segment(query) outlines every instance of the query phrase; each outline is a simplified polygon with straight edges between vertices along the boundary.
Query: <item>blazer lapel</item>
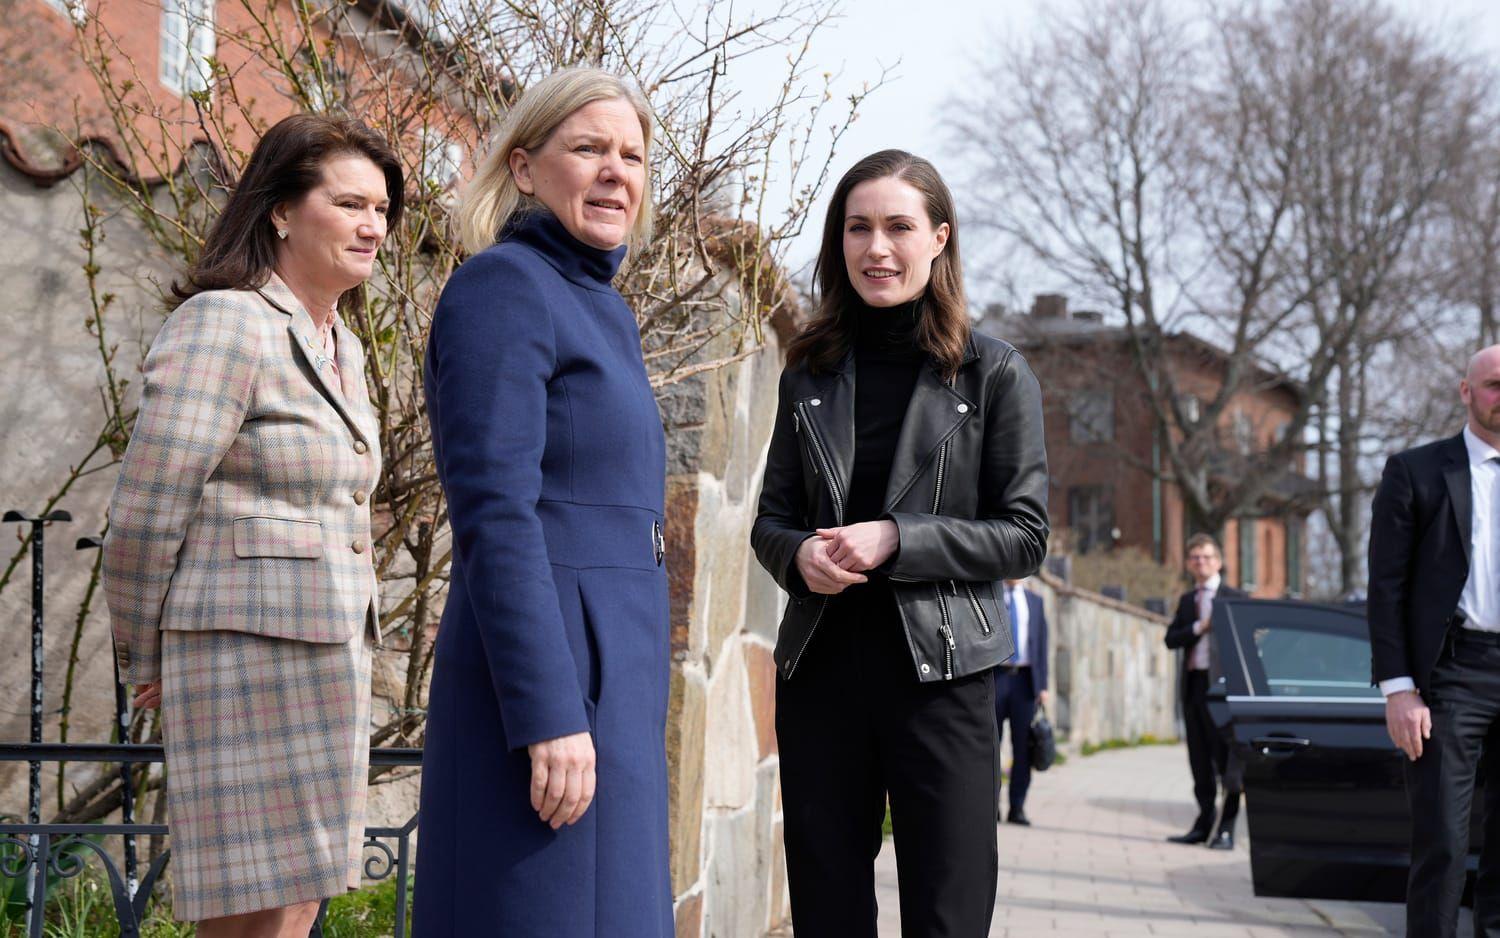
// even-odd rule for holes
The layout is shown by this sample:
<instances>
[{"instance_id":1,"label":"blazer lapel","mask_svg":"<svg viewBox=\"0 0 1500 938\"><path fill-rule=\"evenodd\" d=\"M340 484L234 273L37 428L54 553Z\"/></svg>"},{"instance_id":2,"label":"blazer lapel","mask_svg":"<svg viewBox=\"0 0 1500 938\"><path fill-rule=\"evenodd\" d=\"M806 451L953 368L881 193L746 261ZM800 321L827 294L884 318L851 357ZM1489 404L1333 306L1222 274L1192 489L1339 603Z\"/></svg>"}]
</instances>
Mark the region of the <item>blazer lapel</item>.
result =
<instances>
[{"instance_id":1,"label":"blazer lapel","mask_svg":"<svg viewBox=\"0 0 1500 938\"><path fill-rule=\"evenodd\" d=\"M312 370L316 382L325 397L355 434L368 445L369 440L365 429L357 419L342 390L335 382L330 361L325 355L310 315L292 292L274 272L265 286L257 291L267 302L290 317L288 328L293 344ZM338 335L338 366L344 369L346 362L356 367L362 366L352 348L346 350L345 345L358 340L345 328Z\"/></svg>"},{"instance_id":2,"label":"blazer lapel","mask_svg":"<svg viewBox=\"0 0 1500 938\"><path fill-rule=\"evenodd\" d=\"M1468 450L1461 435L1451 440L1446 450L1446 463L1443 472L1455 520L1457 524L1466 560L1471 562L1472 518L1472 485L1468 459Z\"/></svg>"},{"instance_id":3,"label":"blazer lapel","mask_svg":"<svg viewBox=\"0 0 1500 938\"><path fill-rule=\"evenodd\" d=\"M893 510L936 455L939 447L951 437L975 412L975 406L943 381L934 367L925 366L920 369L904 418L893 457L884 503L884 511Z\"/></svg>"}]
</instances>

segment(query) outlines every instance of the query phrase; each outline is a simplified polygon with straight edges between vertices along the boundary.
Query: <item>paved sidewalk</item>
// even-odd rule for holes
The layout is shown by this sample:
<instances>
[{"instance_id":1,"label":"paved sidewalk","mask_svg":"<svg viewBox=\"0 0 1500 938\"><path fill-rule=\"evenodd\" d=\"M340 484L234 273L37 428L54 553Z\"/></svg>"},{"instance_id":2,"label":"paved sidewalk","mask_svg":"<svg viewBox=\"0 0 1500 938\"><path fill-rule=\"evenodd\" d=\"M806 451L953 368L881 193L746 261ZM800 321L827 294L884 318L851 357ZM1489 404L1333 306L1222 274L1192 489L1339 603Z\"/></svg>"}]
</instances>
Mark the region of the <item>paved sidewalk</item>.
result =
<instances>
[{"instance_id":1,"label":"paved sidewalk","mask_svg":"<svg viewBox=\"0 0 1500 938\"><path fill-rule=\"evenodd\" d=\"M1252 891L1243 811L1236 850L1225 852L1165 843L1165 836L1187 830L1195 813L1185 752L1181 746L1149 746L1069 758L1066 764L1034 776L1027 807L1033 827L999 825L1001 880L992 936L1036 938L1178 935L1200 938L1247 938L1251 936L1373 936L1400 934L1405 908L1396 904L1332 902L1256 898ZM896 867L893 846L888 840L876 863L881 938L900 936ZM1471 933L1466 911L1459 934Z\"/></svg>"}]
</instances>

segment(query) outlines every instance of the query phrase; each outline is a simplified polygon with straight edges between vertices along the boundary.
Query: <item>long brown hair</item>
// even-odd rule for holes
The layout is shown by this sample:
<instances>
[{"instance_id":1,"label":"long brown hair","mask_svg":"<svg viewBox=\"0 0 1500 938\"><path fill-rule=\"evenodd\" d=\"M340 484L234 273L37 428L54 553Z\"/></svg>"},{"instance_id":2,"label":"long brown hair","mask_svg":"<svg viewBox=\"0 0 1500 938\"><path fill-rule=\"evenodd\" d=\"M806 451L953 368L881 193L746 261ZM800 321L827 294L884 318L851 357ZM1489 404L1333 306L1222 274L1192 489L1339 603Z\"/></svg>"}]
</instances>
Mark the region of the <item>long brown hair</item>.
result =
<instances>
[{"instance_id":1,"label":"long brown hair","mask_svg":"<svg viewBox=\"0 0 1500 938\"><path fill-rule=\"evenodd\" d=\"M848 274L843 252L843 233L848 197L855 186L874 179L893 178L909 183L922 195L927 216L933 227L949 224L949 236L943 251L932 263L931 277L923 294L916 343L928 353L945 378L951 378L964 360L971 332L962 277L956 216L952 195L935 167L927 160L899 149L882 150L860 160L842 177L833 192L824 225L822 241L814 273L818 291L818 314L788 346L789 365L805 361L812 372L826 371L838 364L852 344L860 300Z\"/></svg>"},{"instance_id":2,"label":"long brown hair","mask_svg":"<svg viewBox=\"0 0 1500 938\"><path fill-rule=\"evenodd\" d=\"M217 289L257 289L267 282L276 257L274 228L270 216L276 205L298 201L322 182L322 165L334 156L349 154L366 156L384 173L388 197L387 222L390 229L399 222L403 204L403 173L397 155L385 138L358 120L338 119L316 114L295 114L276 123L258 142L224 208L209 231L198 259L186 271L184 283L173 282L169 306L174 307L200 292ZM364 304L363 283L340 296L339 309L347 313Z\"/></svg>"}]
</instances>

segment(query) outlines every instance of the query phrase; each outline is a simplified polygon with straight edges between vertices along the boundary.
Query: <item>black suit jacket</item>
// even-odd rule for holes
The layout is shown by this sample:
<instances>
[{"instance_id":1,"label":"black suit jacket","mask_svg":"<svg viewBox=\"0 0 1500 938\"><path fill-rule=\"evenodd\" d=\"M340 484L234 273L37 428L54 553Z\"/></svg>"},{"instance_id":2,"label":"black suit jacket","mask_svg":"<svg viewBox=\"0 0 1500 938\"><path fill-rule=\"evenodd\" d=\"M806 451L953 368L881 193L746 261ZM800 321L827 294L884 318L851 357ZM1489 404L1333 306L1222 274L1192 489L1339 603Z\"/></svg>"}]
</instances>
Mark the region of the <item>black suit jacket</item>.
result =
<instances>
[{"instance_id":1,"label":"black suit jacket","mask_svg":"<svg viewBox=\"0 0 1500 938\"><path fill-rule=\"evenodd\" d=\"M1167 647L1173 649L1191 649L1200 636L1194 634L1193 630L1198 618L1195 588L1186 592L1180 597L1177 609L1173 618L1167 629L1164 640ZM1249 595L1244 591L1221 582L1215 594L1215 599L1224 598L1242 598ZM1182 665L1184 671L1188 669L1191 654L1184 654Z\"/></svg>"},{"instance_id":2,"label":"black suit jacket","mask_svg":"<svg viewBox=\"0 0 1500 938\"><path fill-rule=\"evenodd\" d=\"M1369 577L1367 616L1371 638L1374 682L1410 675L1424 694L1468 577L1472 521L1471 477L1463 434L1390 456L1373 500L1368 557Z\"/></svg>"}]
</instances>

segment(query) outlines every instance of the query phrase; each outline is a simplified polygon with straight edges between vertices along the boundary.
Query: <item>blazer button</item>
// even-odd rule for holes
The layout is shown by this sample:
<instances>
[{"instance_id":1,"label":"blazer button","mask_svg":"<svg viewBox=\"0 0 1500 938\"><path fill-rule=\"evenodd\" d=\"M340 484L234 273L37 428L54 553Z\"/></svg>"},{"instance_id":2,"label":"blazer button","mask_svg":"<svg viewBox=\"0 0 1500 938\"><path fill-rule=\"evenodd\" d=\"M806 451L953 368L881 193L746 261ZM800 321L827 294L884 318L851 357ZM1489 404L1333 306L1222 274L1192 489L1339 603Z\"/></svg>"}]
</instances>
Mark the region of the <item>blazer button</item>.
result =
<instances>
[{"instance_id":1,"label":"blazer button","mask_svg":"<svg viewBox=\"0 0 1500 938\"><path fill-rule=\"evenodd\" d=\"M367 445L361 440L356 440L354 444L354 449L357 454L364 455L368 450Z\"/></svg>"},{"instance_id":2,"label":"blazer button","mask_svg":"<svg viewBox=\"0 0 1500 938\"><path fill-rule=\"evenodd\" d=\"M364 490L355 490L352 495L354 503L361 505L365 503L367 496Z\"/></svg>"},{"instance_id":3,"label":"blazer button","mask_svg":"<svg viewBox=\"0 0 1500 938\"><path fill-rule=\"evenodd\" d=\"M362 539L356 539L351 546L354 553L361 554L365 551L366 547L365 541Z\"/></svg>"}]
</instances>

